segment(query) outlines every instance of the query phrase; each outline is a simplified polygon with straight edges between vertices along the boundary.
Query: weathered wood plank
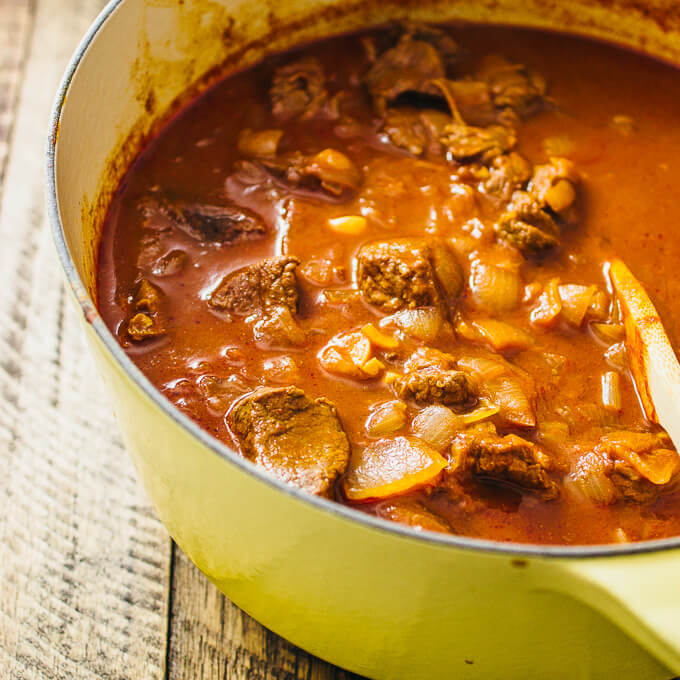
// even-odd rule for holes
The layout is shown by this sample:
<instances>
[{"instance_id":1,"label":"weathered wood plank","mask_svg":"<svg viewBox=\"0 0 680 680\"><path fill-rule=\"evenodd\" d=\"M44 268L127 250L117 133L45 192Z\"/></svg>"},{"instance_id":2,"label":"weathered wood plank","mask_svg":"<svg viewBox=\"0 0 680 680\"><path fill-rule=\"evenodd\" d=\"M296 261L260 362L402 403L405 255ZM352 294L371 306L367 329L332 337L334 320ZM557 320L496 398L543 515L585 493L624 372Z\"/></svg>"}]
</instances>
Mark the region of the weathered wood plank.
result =
<instances>
[{"instance_id":1,"label":"weathered wood plank","mask_svg":"<svg viewBox=\"0 0 680 680\"><path fill-rule=\"evenodd\" d=\"M250 617L241 611L219 592L175 545L174 550L168 666L168 680L185 680L189 679L216 680L351 680L359 677L334 667L306 653L262 627Z\"/></svg>"},{"instance_id":2,"label":"weathered wood plank","mask_svg":"<svg viewBox=\"0 0 680 680\"><path fill-rule=\"evenodd\" d=\"M0 676L25 679L164 678L171 550L168 536L150 508L119 439L109 405L85 349L75 312L67 302L44 214L43 149L50 104L65 65L81 34L104 4L103 0L39 0L15 122L11 127L10 152L0 206L0 496ZM19 0L0 0L0 9L19 4ZM7 28L0 18L0 35Z\"/></svg>"},{"instance_id":3,"label":"weathered wood plank","mask_svg":"<svg viewBox=\"0 0 680 680\"><path fill-rule=\"evenodd\" d=\"M16 104L17 94L23 70L24 59L29 39L32 14L32 3L28 0L0 0L0 69L0 187L2 183L9 149L9 140Z\"/></svg>"}]
</instances>

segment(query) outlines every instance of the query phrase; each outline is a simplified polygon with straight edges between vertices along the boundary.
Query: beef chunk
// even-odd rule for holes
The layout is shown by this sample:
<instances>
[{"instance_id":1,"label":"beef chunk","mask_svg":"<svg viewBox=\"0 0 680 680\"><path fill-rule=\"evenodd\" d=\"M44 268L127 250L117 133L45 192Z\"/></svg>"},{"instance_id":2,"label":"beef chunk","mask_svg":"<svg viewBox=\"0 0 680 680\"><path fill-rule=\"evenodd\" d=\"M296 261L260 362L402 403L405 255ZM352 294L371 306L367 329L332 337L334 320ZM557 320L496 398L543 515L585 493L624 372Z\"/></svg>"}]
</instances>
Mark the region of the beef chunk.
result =
<instances>
[{"instance_id":1,"label":"beef chunk","mask_svg":"<svg viewBox=\"0 0 680 680\"><path fill-rule=\"evenodd\" d=\"M262 219L257 214L225 199L218 204L198 204L168 196L153 195L143 202L143 211L145 227L156 232L168 231L174 228L179 228L193 238L204 243L225 244L229 245L240 241L262 237L266 233L267 229Z\"/></svg>"},{"instance_id":2,"label":"beef chunk","mask_svg":"<svg viewBox=\"0 0 680 680\"><path fill-rule=\"evenodd\" d=\"M546 209L558 214L562 215L572 208L576 198L576 187L580 179L579 175L573 163L566 158L553 157L548 164L540 165L535 167L528 190L543 204Z\"/></svg>"},{"instance_id":3,"label":"beef chunk","mask_svg":"<svg viewBox=\"0 0 680 680\"><path fill-rule=\"evenodd\" d=\"M285 482L313 494L330 496L336 478L346 470L350 451L349 443L333 404L322 397L311 401L300 388L291 386L279 388L261 388L237 401L227 415L226 422L232 434L239 443L243 455Z\"/></svg>"},{"instance_id":4,"label":"beef chunk","mask_svg":"<svg viewBox=\"0 0 680 680\"><path fill-rule=\"evenodd\" d=\"M477 126L488 126L499 122L497 111L493 102L488 84L482 81L471 80L467 79L463 80L440 79L433 83L439 89L442 96L446 101L453 117L461 124Z\"/></svg>"},{"instance_id":5,"label":"beef chunk","mask_svg":"<svg viewBox=\"0 0 680 680\"><path fill-rule=\"evenodd\" d=\"M276 257L236 270L224 278L209 298L209 304L214 308L241 316L270 311L278 307L285 307L293 314L297 311L298 297L296 270L300 260L293 257Z\"/></svg>"},{"instance_id":6,"label":"beef chunk","mask_svg":"<svg viewBox=\"0 0 680 680\"><path fill-rule=\"evenodd\" d=\"M391 108L386 113L381 130L394 145L418 156L425 154L434 155L441 153L442 145L439 138L444 128L450 120L449 116L442 112L428 109L421 111L409 108Z\"/></svg>"},{"instance_id":7,"label":"beef chunk","mask_svg":"<svg viewBox=\"0 0 680 680\"><path fill-rule=\"evenodd\" d=\"M559 245L558 235L559 231L554 218L534 195L525 191L516 191L513 195L510 203L495 226L495 231L500 239L509 243L526 255L540 255Z\"/></svg>"},{"instance_id":8,"label":"beef chunk","mask_svg":"<svg viewBox=\"0 0 680 680\"><path fill-rule=\"evenodd\" d=\"M293 152L270 159L263 159L259 162L272 176L287 186L320 193L333 198L347 199L359 189L362 179L360 171L352 161L343 153L333 149L326 149L314 155L306 155L299 152Z\"/></svg>"},{"instance_id":9,"label":"beef chunk","mask_svg":"<svg viewBox=\"0 0 680 680\"><path fill-rule=\"evenodd\" d=\"M132 315L127 325L127 334L133 341L140 342L146 339L163 335L165 331L160 312L161 300L160 290L146 279L142 279L139 283L132 301Z\"/></svg>"},{"instance_id":10,"label":"beef chunk","mask_svg":"<svg viewBox=\"0 0 680 680\"><path fill-rule=\"evenodd\" d=\"M548 476L549 460L546 454L536 445L516 435L498 436L493 425L481 425L461 433L456 436L452 445L452 454L457 472L468 472L479 479L509 484L531 492L545 500L550 500L559 496L559 486Z\"/></svg>"},{"instance_id":11,"label":"beef chunk","mask_svg":"<svg viewBox=\"0 0 680 680\"><path fill-rule=\"evenodd\" d=\"M504 113L503 117L507 123L513 124L520 118L528 116L540 110L544 106L547 87L544 77L532 72L522 65L512 64L500 56L490 55L484 61L477 75L488 84L495 107Z\"/></svg>"},{"instance_id":12,"label":"beef chunk","mask_svg":"<svg viewBox=\"0 0 680 680\"><path fill-rule=\"evenodd\" d=\"M317 114L326 102L327 94L325 83L325 77L321 65L315 58L307 57L288 64L276 69L273 77L270 93L273 114L277 117L284 120L298 116L305 119L310 118Z\"/></svg>"},{"instance_id":13,"label":"beef chunk","mask_svg":"<svg viewBox=\"0 0 680 680\"><path fill-rule=\"evenodd\" d=\"M465 53L452 37L446 31L431 25L412 22L403 22L402 27L404 34L416 40L428 43L436 49L444 65L447 74L451 74L458 66Z\"/></svg>"},{"instance_id":14,"label":"beef chunk","mask_svg":"<svg viewBox=\"0 0 680 680\"><path fill-rule=\"evenodd\" d=\"M470 126L459 121L454 121L445 127L440 139L452 160L463 162L467 162L475 160L485 163L490 163L496 157L513 149L517 142L517 138L513 129L500 125L491 125L487 127Z\"/></svg>"},{"instance_id":15,"label":"beef chunk","mask_svg":"<svg viewBox=\"0 0 680 680\"><path fill-rule=\"evenodd\" d=\"M226 203L218 205L182 203L175 206L177 225L195 239L203 242L229 245L242 241L261 237L266 233L267 229L261 218L252 211L232 203Z\"/></svg>"},{"instance_id":16,"label":"beef chunk","mask_svg":"<svg viewBox=\"0 0 680 680\"><path fill-rule=\"evenodd\" d=\"M462 371L428 367L419 370L411 371L396 379L392 384L395 394L401 399L414 401L419 404L463 405L470 402L474 393L469 377Z\"/></svg>"},{"instance_id":17,"label":"beef chunk","mask_svg":"<svg viewBox=\"0 0 680 680\"><path fill-rule=\"evenodd\" d=\"M606 457L610 462L607 472L619 495L627 499L642 503L654 501L663 490L676 487L680 477L680 460L668 436L664 433L617 431L603 436L595 448L595 452Z\"/></svg>"},{"instance_id":18,"label":"beef chunk","mask_svg":"<svg viewBox=\"0 0 680 680\"><path fill-rule=\"evenodd\" d=\"M463 285L462 271L455 257L448 247L433 240L403 238L369 243L361 247L357 256L359 286L367 302L391 313L400 309L432 306L442 308L446 296L452 303L459 294Z\"/></svg>"},{"instance_id":19,"label":"beef chunk","mask_svg":"<svg viewBox=\"0 0 680 680\"><path fill-rule=\"evenodd\" d=\"M484 189L486 193L502 201L506 202L510 200L514 191L524 186L531 177L531 168L527 160L517 152L511 152L495 157L489 168L489 177L484 183Z\"/></svg>"},{"instance_id":20,"label":"beef chunk","mask_svg":"<svg viewBox=\"0 0 680 680\"><path fill-rule=\"evenodd\" d=\"M410 34L404 34L395 47L384 52L373 64L366 77L366 83L379 112L384 112L387 103L394 101L399 95L409 92L422 94L437 95L438 91L432 84L431 80L445 77L445 66L439 53L433 45L422 40L414 39Z\"/></svg>"}]
</instances>

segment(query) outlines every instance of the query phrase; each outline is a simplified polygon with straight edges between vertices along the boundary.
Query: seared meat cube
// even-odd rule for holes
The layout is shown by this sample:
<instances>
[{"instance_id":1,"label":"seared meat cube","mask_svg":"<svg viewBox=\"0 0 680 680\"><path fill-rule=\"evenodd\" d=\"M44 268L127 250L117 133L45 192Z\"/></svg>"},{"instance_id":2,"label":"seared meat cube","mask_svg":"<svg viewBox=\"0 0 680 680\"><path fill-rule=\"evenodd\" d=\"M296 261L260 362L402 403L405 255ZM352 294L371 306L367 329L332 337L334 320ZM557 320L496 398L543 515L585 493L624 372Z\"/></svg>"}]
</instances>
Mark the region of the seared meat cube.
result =
<instances>
[{"instance_id":1,"label":"seared meat cube","mask_svg":"<svg viewBox=\"0 0 680 680\"><path fill-rule=\"evenodd\" d=\"M130 320L127 327L127 333L132 340L141 341L149 338L158 336L163 334L164 330L156 320L148 314L142 313L136 313Z\"/></svg>"},{"instance_id":2,"label":"seared meat cube","mask_svg":"<svg viewBox=\"0 0 680 680\"><path fill-rule=\"evenodd\" d=\"M603 436L595 448L595 452L608 458L611 464L606 470L619 495L638 502L649 502L655 500L662 491L670 487L680 480L680 460L668 436L664 433L617 431Z\"/></svg>"},{"instance_id":3,"label":"seared meat cube","mask_svg":"<svg viewBox=\"0 0 680 680\"><path fill-rule=\"evenodd\" d=\"M132 301L133 314L127 325L127 334L133 340L139 342L149 338L156 337L165 333L160 313L161 299L161 291L146 279L142 279L139 283Z\"/></svg>"},{"instance_id":4,"label":"seared meat cube","mask_svg":"<svg viewBox=\"0 0 680 680\"><path fill-rule=\"evenodd\" d=\"M442 146L439 140L441 133L450 120L449 116L442 112L428 109L423 111L405 108L390 109L386 112L384 122L381 129L394 145L404 149L417 156L425 153L435 155L441 152Z\"/></svg>"},{"instance_id":5,"label":"seared meat cube","mask_svg":"<svg viewBox=\"0 0 680 680\"><path fill-rule=\"evenodd\" d=\"M575 188L580 179L579 175L573 163L566 158L553 157L548 164L536 166L528 189L549 210L561 214L571 208L576 198Z\"/></svg>"},{"instance_id":6,"label":"seared meat cube","mask_svg":"<svg viewBox=\"0 0 680 680\"><path fill-rule=\"evenodd\" d=\"M316 192L320 192L332 198L348 198L357 191L361 184L362 179L360 171L352 161L345 154L333 149L326 149L310 157L298 151L270 159L264 159L260 161L261 165L277 179L290 187Z\"/></svg>"},{"instance_id":7,"label":"seared meat cube","mask_svg":"<svg viewBox=\"0 0 680 680\"><path fill-rule=\"evenodd\" d=\"M232 434L239 444L243 455L288 484L294 485L310 493L330 496L337 477L345 471L349 460L350 446L334 405L322 397L311 401L300 388L291 386L280 388L261 388L239 399L228 412L226 422Z\"/></svg>"},{"instance_id":8,"label":"seared meat cube","mask_svg":"<svg viewBox=\"0 0 680 680\"><path fill-rule=\"evenodd\" d=\"M372 242L361 247L357 256L359 286L367 302L389 313L404 308L429 307L444 308L444 297L453 303L463 288L462 272L455 256L446 245L433 240L403 238L387 241Z\"/></svg>"},{"instance_id":9,"label":"seared meat cube","mask_svg":"<svg viewBox=\"0 0 680 680\"><path fill-rule=\"evenodd\" d=\"M468 375L461 371L429 367L418 370L411 371L396 379L392 384L395 393L400 399L413 401L419 404L437 404L462 406L470 402L474 394L473 388Z\"/></svg>"},{"instance_id":10,"label":"seared meat cube","mask_svg":"<svg viewBox=\"0 0 680 680\"><path fill-rule=\"evenodd\" d=\"M559 488L556 482L551 479L547 471L550 464L548 457L538 446L516 435L498 436L493 425L485 424L458 434L454 439L452 446L452 454L455 472L469 472L482 481L486 480L510 484L532 492L544 500L550 500L559 496Z\"/></svg>"},{"instance_id":11,"label":"seared meat cube","mask_svg":"<svg viewBox=\"0 0 680 680\"><path fill-rule=\"evenodd\" d=\"M297 116L307 119L316 115L325 103L327 98L324 73L320 63L314 58L308 57L277 68L274 74L270 91L270 96L272 104L272 111L275 116L284 120Z\"/></svg>"},{"instance_id":12,"label":"seared meat cube","mask_svg":"<svg viewBox=\"0 0 680 680\"><path fill-rule=\"evenodd\" d=\"M484 183L485 192L505 202L509 201L514 191L524 186L531 177L531 168L527 160L517 152L511 152L496 157L489 168L489 177Z\"/></svg>"},{"instance_id":13,"label":"seared meat cube","mask_svg":"<svg viewBox=\"0 0 680 680\"><path fill-rule=\"evenodd\" d=\"M487 127L480 127L470 126L460 122L452 122L444 128L440 140L444 145L449 156L455 161L466 162L477 160L483 163L488 163L498 156L512 150L517 142L516 134L511 128L500 125L491 125Z\"/></svg>"},{"instance_id":14,"label":"seared meat cube","mask_svg":"<svg viewBox=\"0 0 680 680\"><path fill-rule=\"evenodd\" d=\"M505 112L505 122L512 124L519 118L528 116L538 111L544 105L547 86L544 78L538 74L532 72L522 65L512 64L502 57L494 55L490 55L485 59L479 72L478 76L487 82L496 108Z\"/></svg>"},{"instance_id":15,"label":"seared meat cube","mask_svg":"<svg viewBox=\"0 0 680 680\"><path fill-rule=\"evenodd\" d=\"M399 41L396 46L385 51L373 64L366 77L366 83L379 112L384 112L387 103L395 100L399 95L409 92L424 94L437 95L437 89L432 84L431 80L445 77L445 69L441 56L434 46L422 40L414 39L406 33Z\"/></svg>"},{"instance_id":16,"label":"seared meat cube","mask_svg":"<svg viewBox=\"0 0 680 680\"><path fill-rule=\"evenodd\" d=\"M484 127L499 122L497 113L488 84L482 81L470 80L462 80L440 79L433 83L439 90L446 101L453 116L460 124Z\"/></svg>"},{"instance_id":17,"label":"seared meat cube","mask_svg":"<svg viewBox=\"0 0 680 680\"><path fill-rule=\"evenodd\" d=\"M495 227L498 237L514 246L525 255L540 255L559 245L557 224L551 214L545 210L542 203L533 195L525 191L516 191L507 209L500 218Z\"/></svg>"},{"instance_id":18,"label":"seared meat cube","mask_svg":"<svg viewBox=\"0 0 680 680\"><path fill-rule=\"evenodd\" d=\"M177 219L177 225L198 241L229 245L242 241L261 237L266 233L267 229L262 219L255 213L245 208L229 203L219 205L197 204L186 204L175 205Z\"/></svg>"},{"instance_id":19,"label":"seared meat cube","mask_svg":"<svg viewBox=\"0 0 680 680\"><path fill-rule=\"evenodd\" d=\"M298 296L296 269L300 261L293 257L276 257L236 270L224 278L209 298L209 304L214 308L243 316L271 310L277 307L285 307L292 313L297 312Z\"/></svg>"},{"instance_id":20,"label":"seared meat cube","mask_svg":"<svg viewBox=\"0 0 680 680\"><path fill-rule=\"evenodd\" d=\"M410 36L412 39L429 43L436 49L448 73L452 72L458 65L465 53L451 36L443 30L431 25L412 22L404 22L402 26L405 34Z\"/></svg>"}]
</instances>

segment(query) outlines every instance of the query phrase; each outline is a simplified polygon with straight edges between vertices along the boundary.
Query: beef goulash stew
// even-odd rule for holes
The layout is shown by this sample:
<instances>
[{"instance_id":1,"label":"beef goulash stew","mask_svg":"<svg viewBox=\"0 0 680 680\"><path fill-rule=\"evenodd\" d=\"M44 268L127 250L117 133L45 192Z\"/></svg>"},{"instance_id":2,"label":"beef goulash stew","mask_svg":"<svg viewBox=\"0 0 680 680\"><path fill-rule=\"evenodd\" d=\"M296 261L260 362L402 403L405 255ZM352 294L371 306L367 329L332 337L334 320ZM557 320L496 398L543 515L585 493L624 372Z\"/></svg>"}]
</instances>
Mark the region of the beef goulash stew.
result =
<instances>
[{"instance_id":1,"label":"beef goulash stew","mask_svg":"<svg viewBox=\"0 0 680 680\"><path fill-rule=\"evenodd\" d=\"M673 344L680 338L680 257L678 184L680 180L680 78L675 70L634 54L582 40L519 30L406 24L309 45L222 80L172 119L133 164L112 202L102 238L98 278L99 308L129 356L167 398L206 430L281 481L370 514L421 530L528 543L581 544L637 541L680 534L680 459L666 432L646 420L631 375L620 308L612 294L607 264L623 258L653 299Z\"/></svg>"}]
</instances>

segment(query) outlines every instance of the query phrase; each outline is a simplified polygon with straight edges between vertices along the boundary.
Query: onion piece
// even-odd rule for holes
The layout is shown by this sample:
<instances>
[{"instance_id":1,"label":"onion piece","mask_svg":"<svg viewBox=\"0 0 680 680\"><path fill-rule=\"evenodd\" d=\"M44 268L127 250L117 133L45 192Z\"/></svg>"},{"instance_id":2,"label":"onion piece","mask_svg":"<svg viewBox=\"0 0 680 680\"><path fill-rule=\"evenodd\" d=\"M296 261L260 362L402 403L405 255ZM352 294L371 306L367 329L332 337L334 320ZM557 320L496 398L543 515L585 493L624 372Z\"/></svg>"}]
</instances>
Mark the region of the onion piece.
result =
<instances>
[{"instance_id":1,"label":"onion piece","mask_svg":"<svg viewBox=\"0 0 680 680\"><path fill-rule=\"evenodd\" d=\"M614 343L622 341L624 337L624 329L623 324L617 323L613 323L591 322L590 327L597 338L606 343Z\"/></svg>"},{"instance_id":2,"label":"onion piece","mask_svg":"<svg viewBox=\"0 0 680 680\"><path fill-rule=\"evenodd\" d=\"M587 286L574 284L558 285L559 294L561 301L561 315L567 322L576 327L580 327L583 323L597 289L594 285Z\"/></svg>"},{"instance_id":3,"label":"onion piece","mask_svg":"<svg viewBox=\"0 0 680 680\"><path fill-rule=\"evenodd\" d=\"M619 373L612 371L608 371L603 374L601 378L602 402L605 409L615 412L620 412L622 408L622 399L620 383L620 377Z\"/></svg>"},{"instance_id":4,"label":"onion piece","mask_svg":"<svg viewBox=\"0 0 680 680\"><path fill-rule=\"evenodd\" d=\"M461 416L461 420L467 425L477 423L492 417L500 412L500 407L495 405L486 405Z\"/></svg>"},{"instance_id":5,"label":"onion piece","mask_svg":"<svg viewBox=\"0 0 680 680\"><path fill-rule=\"evenodd\" d=\"M388 439L382 439L359 450L354 450L343 481L343 489L348 501L364 501L402 494L422 486L435 483L448 462L433 447L414 437L399 436Z\"/></svg>"},{"instance_id":6,"label":"onion piece","mask_svg":"<svg viewBox=\"0 0 680 680\"><path fill-rule=\"evenodd\" d=\"M421 410L412 421L411 426L413 434L439 450L443 450L449 446L456 432L461 429L462 419L453 413L450 409L440 405L432 405Z\"/></svg>"},{"instance_id":7,"label":"onion piece","mask_svg":"<svg viewBox=\"0 0 680 680\"><path fill-rule=\"evenodd\" d=\"M627 359L626 348L624 342L619 342L610 346L604 353L604 357L608 365L616 370L621 371L625 370L627 366Z\"/></svg>"},{"instance_id":8,"label":"onion piece","mask_svg":"<svg viewBox=\"0 0 680 680\"><path fill-rule=\"evenodd\" d=\"M524 350L533 345L534 341L532 337L525 331L507 323L491 319L477 320L470 323L485 343L496 351L501 352L513 350Z\"/></svg>"},{"instance_id":9,"label":"onion piece","mask_svg":"<svg viewBox=\"0 0 680 680\"><path fill-rule=\"evenodd\" d=\"M597 504L608 505L614 502L616 498L616 489L606 473L608 466L608 461L602 456L594 452L590 452L580 458L574 471L565 478L565 485L583 497Z\"/></svg>"},{"instance_id":10,"label":"onion piece","mask_svg":"<svg viewBox=\"0 0 680 680\"><path fill-rule=\"evenodd\" d=\"M283 136L283 131L278 129L268 129L257 131L248 128L244 128L240 134L237 142L238 150L243 154L247 156L258 157L268 157L276 155L281 137Z\"/></svg>"},{"instance_id":11,"label":"onion piece","mask_svg":"<svg viewBox=\"0 0 680 680\"><path fill-rule=\"evenodd\" d=\"M534 427L537 423L529 396L533 391L531 378L522 371L500 357L492 359L481 357L463 357L457 360L457 368L472 374L480 386L480 391L487 399L491 403L499 407L499 415L507 424L522 427Z\"/></svg>"},{"instance_id":12,"label":"onion piece","mask_svg":"<svg viewBox=\"0 0 680 680\"><path fill-rule=\"evenodd\" d=\"M533 324L545 327L550 327L556 323L562 309L562 301L559 292L559 279L554 278L547 283L538 299L537 304L532 310L530 315L530 319Z\"/></svg>"},{"instance_id":13,"label":"onion piece","mask_svg":"<svg viewBox=\"0 0 680 680\"><path fill-rule=\"evenodd\" d=\"M522 284L517 267L512 264L506 266L493 263L484 262L480 260L472 261L469 284L475 304L480 308L492 314L498 314L510 311L518 305L522 291Z\"/></svg>"},{"instance_id":14,"label":"onion piece","mask_svg":"<svg viewBox=\"0 0 680 680\"><path fill-rule=\"evenodd\" d=\"M371 358L371 343L359 330L346 333L341 333L333 337L318 353L319 362L324 369L331 373L359 379L371 377L370 372L364 372L363 368Z\"/></svg>"},{"instance_id":15,"label":"onion piece","mask_svg":"<svg viewBox=\"0 0 680 680\"><path fill-rule=\"evenodd\" d=\"M368 436L376 438L395 433L405 425L406 421L406 412L407 408L405 403L397 400L393 400L380 404L368 417L365 424L365 431Z\"/></svg>"},{"instance_id":16,"label":"onion piece","mask_svg":"<svg viewBox=\"0 0 680 680\"><path fill-rule=\"evenodd\" d=\"M401 310L390 316L383 319L380 325L383 326L393 323L399 328L412 337L423 342L431 342L436 338L443 324L443 319L440 311L434 307L421 307L421 308Z\"/></svg>"}]
</instances>

